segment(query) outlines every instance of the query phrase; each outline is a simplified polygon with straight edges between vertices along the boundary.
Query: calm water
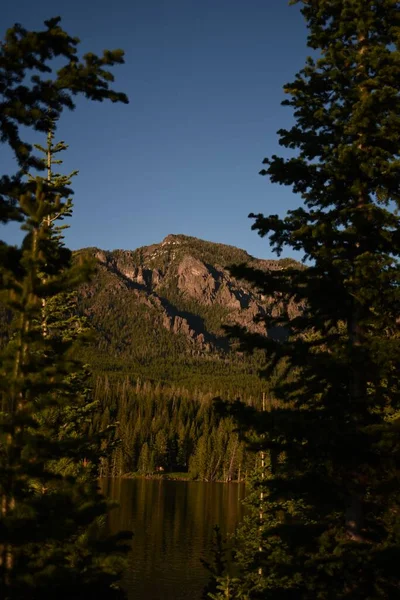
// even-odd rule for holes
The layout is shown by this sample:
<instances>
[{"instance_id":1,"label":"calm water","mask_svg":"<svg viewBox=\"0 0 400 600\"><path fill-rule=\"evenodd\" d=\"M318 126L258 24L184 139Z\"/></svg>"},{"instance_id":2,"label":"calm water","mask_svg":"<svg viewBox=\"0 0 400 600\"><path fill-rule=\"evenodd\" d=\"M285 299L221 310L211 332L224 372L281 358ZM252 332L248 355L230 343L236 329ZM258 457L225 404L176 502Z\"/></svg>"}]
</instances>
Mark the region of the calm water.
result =
<instances>
[{"instance_id":1,"label":"calm water","mask_svg":"<svg viewBox=\"0 0 400 600\"><path fill-rule=\"evenodd\" d=\"M208 573L201 565L200 558L208 558L213 534L213 527L218 524L224 534L233 532L243 515L243 509L240 502L244 495L244 485L234 484L191 482L140 479L111 479L102 481L103 492L111 498L119 503L120 507L112 512L110 518L110 525L113 532L125 529L132 530L134 534L128 572L124 583L130 600L200 600L202 590L208 579Z\"/></svg>"}]
</instances>

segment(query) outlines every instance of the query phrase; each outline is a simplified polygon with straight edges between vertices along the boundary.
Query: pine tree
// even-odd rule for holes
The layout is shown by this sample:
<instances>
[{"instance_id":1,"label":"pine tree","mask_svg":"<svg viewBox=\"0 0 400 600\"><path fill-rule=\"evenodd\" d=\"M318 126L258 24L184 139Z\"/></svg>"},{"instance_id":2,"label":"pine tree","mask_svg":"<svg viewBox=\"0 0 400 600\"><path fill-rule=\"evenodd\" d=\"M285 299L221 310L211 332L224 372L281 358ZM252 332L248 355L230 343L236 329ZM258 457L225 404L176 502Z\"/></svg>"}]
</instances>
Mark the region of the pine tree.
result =
<instances>
[{"instance_id":1,"label":"pine tree","mask_svg":"<svg viewBox=\"0 0 400 600\"><path fill-rule=\"evenodd\" d=\"M226 547L226 540L224 540L219 526L217 524L213 530L213 537L211 551L211 561L201 560L202 565L209 572L209 580L207 585L203 591L202 598L205 600L212 598L214 593L218 591L218 582L220 582L222 578L226 577L227 565L227 557L228 551Z\"/></svg>"},{"instance_id":2,"label":"pine tree","mask_svg":"<svg viewBox=\"0 0 400 600\"><path fill-rule=\"evenodd\" d=\"M87 53L82 63L77 56L77 41L59 27L59 19L51 19L45 32L28 32L18 25L8 31L0 50L0 88L3 100L0 109L0 125L3 142L10 144L21 170L12 178L4 176L0 181L1 218L5 221L16 219L22 221L26 235L21 247L1 245L2 267L0 281L1 302L15 314L14 334L2 354L0 385L0 417L0 596L8 600L37 599L56 594L60 598L85 598L100 595L117 599L123 595L117 585L121 570L120 558L127 548L118 545L119 536L107 538L98 526L107 511L107 504L100 494L94 476L89 476L82 461L82 449L89 450L92 442L79 434L79 417L85 419L86 393L79 365L74 356L74 336L62 330L72 322L67 318L71 298L68 294L87 278L88 264L73 260L53 222L70 213L71 205L65 180L40 179L25 183L24 176L30 168L43 168L41 161L33 156L31 146L20 138L20 125L46 132L57 119L64 107L73 108L72 94L81 93L94 100L127 101L125 96L109 90L108 83L114 79L105 66L123 62L123 51L105 52L102 59ZM59 70L54 81L32 76L30 88L26 82L31 68L43 73L52 72L47 62L56 56L67 58L67 65ZM66 305L62 307L57 299L63 293Z\"/></svg>"},{"instance_id":3,"label":"pine tree","mask_svg":"<svg viewBox=\"0 0 400 600\"><path fill-rule=\"evenodd\" d=\"M90 425L100 402L94 400L90 382L91 377L90 366L82 364L77 360L75 364L75 371L68 374L65 382L68 387L72 403L64 401L62 405L50 408L42 422L43 427L51 422L52 434L60 439L68 437L80 438L82 442L81 459L85 468L83 472L85 476L97 479L101 461L110 455L112 444L110 438L116 427L109 426L88 436ZM54 142L56 123L50 122L46 146L35 144L34 148L43 155L41 162L46 171L46 177L28 175L29 180L43 185L46 189L61 192L64 197L63 202L51 217L47 215L43 220L42 225L48 228L47 234L60 249L64 249L64 230L68 228L69 224L59 222L72 215L73 205L70 188L73 178L79 174L77 170L67 174L58 173L53 170L54 165L62 165L62 159L56 158L59 153L67 150L68 146L64 141ZM41 322L42 336L50 336L73 345L73 353L78 355L81 348L90 336L91 331L87 318L78 312L78 292L74 290L60 293L47 298L42 298ZM61 461L53 467L69 472L79 470L81 465L77 465L75 461ZM46 284L46 277L42 273L42 282ZM76 402L77 397L81 397L81 403Z\"/></svg>"},{"instance_id":4,"label":"pine tree","mask_svg":"<svg viewBox=\"0 0 400 600\"><path fill-rule=\"evenodd\" d=\"M18 171L14 176L3 175L0 179L0 221L6 222L12 219L22 220L23 216L19 213L18 200L21 193L34 190L35 186L23 182L24 174L33 169L43 170L43 163L34 155L32 145L21 137L21 126L48 134L50 123L57 121L65 108L72 110L76 107L72 97L81 94L93 101L129 102L126 95L109 88L114 79L109 67L124 63L123 50L104 51L101 57L91 53L86 53L81 60L78 55L79 38L69 36L60 24L60 16L45 21L45 29L40 31L28 31L18 23L8 30L0 47L0 91L2 99L0 103L0 125L2 142L8 144L15 156L19 167ZM66 62L54 75L50 62L55 58Z\"/></svg>"},{"instance_id":5,"label":"pine tree","mask_svg":"<svg viewBox=\"0 0 400 600\"><path fill-rule=\"evenodd\" d=\"M264 450L269 458L264 479L256 478L253 526L246 532L241 591L247 598L322 599L357 599L400 598L397 564L400 557L398 473L399 376L400 372L399 301L400 221L397 212L400 201L400 3L393 0L297 0L308 26L308 44L315 52L294 80L284 88L289 98L282 103L294 109L295 125L278 132L281 145L295 152L287 157L273 156L264 160L265 169L260 173L300 194L303 204L283 217L256 215L253 227L262 237L267 236L278 256L286 246L302 253L308 267L299 270L289 265L283 270L266 273L241 266L235 273L255 283L264 294L273 294L280 303L294 299L305 309L296 317L283 310L278 318L269 315L267 325L286 327L287 340L279 343L237 332L245 349L263 348L270 359L269 375L276 374L275 395L281 404L269 412L245 411L246 427L258 436L252 447ZM264 493L262 510L258 507L260 490Z\"/></svg>"}]
</instances>

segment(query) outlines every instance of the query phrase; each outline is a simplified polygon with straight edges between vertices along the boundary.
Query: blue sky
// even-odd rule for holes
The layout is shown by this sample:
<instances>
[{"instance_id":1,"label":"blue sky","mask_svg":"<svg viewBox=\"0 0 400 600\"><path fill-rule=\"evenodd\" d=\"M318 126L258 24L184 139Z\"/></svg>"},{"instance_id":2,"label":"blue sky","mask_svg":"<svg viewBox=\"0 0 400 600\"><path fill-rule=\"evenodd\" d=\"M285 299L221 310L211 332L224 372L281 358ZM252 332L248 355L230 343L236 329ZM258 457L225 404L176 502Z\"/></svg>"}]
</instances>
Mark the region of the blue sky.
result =
<instances>
[{"instance_id":1,"label":"blue sky","mask_svg":"<svg viewBox=\"0 0 400 600\"><path fill-rule=\"evenodd\" d=\"M72 249L93 245L105 249L130 249L160 241L169 233L181 233L240 247L259 257L272 257L268 242L252 231L248 212L283 214L301 201L289 189L274 185L258 174L265 156L282 152L275 131L292 123L291 109L279 106L284 97L282 88L303 65L307 54L305 26L298 6L288 7L288 0L113 0L41 0L40 4L28 0L16 0L2 8L2 32L17 21L29 29L41 29L44 19L60 15L66 32L81 39L82 52L121 48L126 51L125 65L115 68L115 88L129 95L130 104L94 103L79 99L75 112L63 114L56 137L69 144L69 151L63 154L65 171L80 170L73 183L75 208L65 240ZM0 236L8 242L18 241L14 226L1 228ZM2 173L14 172L12 160L1 150Z\"/></svg>"}]
</instances>

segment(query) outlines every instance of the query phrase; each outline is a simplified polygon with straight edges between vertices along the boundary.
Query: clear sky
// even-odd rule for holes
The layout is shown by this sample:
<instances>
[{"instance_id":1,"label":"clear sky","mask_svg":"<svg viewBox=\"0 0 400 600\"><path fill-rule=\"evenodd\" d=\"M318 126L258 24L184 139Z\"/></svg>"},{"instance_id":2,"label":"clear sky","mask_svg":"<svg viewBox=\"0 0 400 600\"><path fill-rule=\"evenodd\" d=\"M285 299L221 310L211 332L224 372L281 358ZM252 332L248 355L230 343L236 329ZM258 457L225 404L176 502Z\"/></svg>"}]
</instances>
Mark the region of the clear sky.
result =
<instances>
[{"instance_id":1,"label":"clear sky","mask_svg":"<svg viewBox=\"0 0 400 600\"><path fill-rule=\"evenodd\" d=\"M279 106L284 97L282 88L303 65L307 54L305 26L298 5L289 7L287 0L92 0L15 0L2 6L1 37L6 28L17 22L29 29L40 29L45 19L60 15L66 32L81 39L82 52L121 48L126 51L125 65L115 68L115 88L129 95L130 104L94 103L81 99L73 113L64 112L55 140L64 139L70 149L63 155L65 171L80 170L73 184L75 209L65 238L72 249L88 246L130 249L161 241L168 233L180 233L240 247L259 257L272 257L267 241L252 231L248 212L283 214L301 202L289 189L272 184L259 174L263 157L282 152L275 131L292 123L291 109ZM15 227L1 227L0 236L10 242L17 239ZM1 152L2 173L15 172L11 159L4 156L4 148Z\"/></svg>"}]
</instances>

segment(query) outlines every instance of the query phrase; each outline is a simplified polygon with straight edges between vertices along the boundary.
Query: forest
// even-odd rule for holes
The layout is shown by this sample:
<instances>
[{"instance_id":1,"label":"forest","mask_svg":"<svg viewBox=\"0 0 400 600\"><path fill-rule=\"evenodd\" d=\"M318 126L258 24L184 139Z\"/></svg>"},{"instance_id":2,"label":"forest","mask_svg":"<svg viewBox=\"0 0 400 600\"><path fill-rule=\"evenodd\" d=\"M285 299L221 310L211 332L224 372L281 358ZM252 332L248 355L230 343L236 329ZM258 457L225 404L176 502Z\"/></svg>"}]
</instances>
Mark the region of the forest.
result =
<instances>
[{"instance_id":1,"label":"forest","mask_svg":"<svg viewBox=\"0 0 400 600\"><path fill-rule=\"evenodd\" d=\"M110 457L103 461L100 472L102 476L127 476L135 473L147 476L161 473L179 475L186 474L191 479L206 481L243 481L254 468L257 457L245 451L244 441L240 439L232 418L222 418L214 408L213 393L190 392L183 388L142 382L131 383L128 379L112 386L106 377L99 377L94 387L93 398L97 407L91 425L93 432L106 430L112 423L116 423L114 438L116 446Z\"/></svg>"},{"instance_id":2,"label":"forest","mask_svg":"<svg viewBox=\"0 0 400 600\"><path fill-rule=\"evenodd\" d=\"M73 214L72 181L77 172L58 174L58 153L68 149L65 142L56 140L57 124L64 110L74 110L77 96L91 102L129 103L125 93L114 90L113 67L125 63L122 49L80 55L80 40L65 32L58 17L45 21L43 30L31 31L18 24L7 30L0 46L0 140L12 154L17 171L0 177L0 221L5 225L20 225L25 235L21 244L0 243L1 359L0 390L0 596L7 600L40 599L56 595L60 600L127 597L122 584L132 532L110 533L105 526L111 506L99 490L98 477L182 472L192 479L229 482L246 478L248 514L235 536L235 578L227 571L222 540L217 541L211 581L205 593L210 599L255 600L372 600L400 598L398 567L400 556L399 439L400 407L400 216L400 6L397 0L292 0L299 6L307 28L309 55L302 69L285 85L283 105L291 109L293 120L277 132L282 154L265 157L260 175L295 192L299 204L284 215L251 213L252 227L279 257L288 249L302 254L305 269L288 260L282 269L265 269L251 262L231 266L231 274L277 304L255 318L288 333L280 340L238 323L220 324L225 312L202 311L202 321L228 332L237 359L230 361L221 353L211 369L205 355L185 357L184 368L174 359L186 349L184 338L159 329L158 352L138 343L132 363L121 369L121 358L141 328L123 329L123 304L94 352L90 349L91 327L112 301L87 317L77 291L88 286L97 268L85 252L74 255L64 242L65 219ZM166 287L170 302L190 313L195 305ZM43 145L30 143L33 132L43 135ZM121 343L115 339L120 330L125 337ZM301 310L292 311L293 298Z\"/></svg>"}]
</instances>

